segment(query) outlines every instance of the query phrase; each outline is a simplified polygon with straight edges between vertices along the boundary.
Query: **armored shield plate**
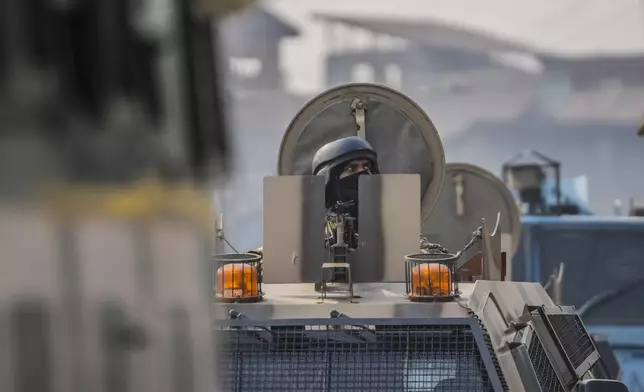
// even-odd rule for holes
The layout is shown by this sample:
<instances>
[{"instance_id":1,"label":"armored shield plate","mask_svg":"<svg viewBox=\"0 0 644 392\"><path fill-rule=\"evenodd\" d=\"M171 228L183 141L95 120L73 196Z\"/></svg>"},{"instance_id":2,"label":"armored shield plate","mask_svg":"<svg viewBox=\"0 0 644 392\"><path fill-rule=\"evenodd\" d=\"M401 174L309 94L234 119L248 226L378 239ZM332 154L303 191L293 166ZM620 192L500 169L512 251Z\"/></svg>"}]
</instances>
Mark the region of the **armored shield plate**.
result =
<instances>
[{"instance_id":1,"label":"armored shield plate","mask_svg":"<svg viewBox=\"0 0 644 392\"><path fill-rule=\"evenodd\" d=\"M366 138L377 151L381 173L386 174L404 173L411 174L419 173L421 177L421 219L427 217L435 206L441 190L444 174L444 152L441 140L435 127L425 112L412 100L398 91L380 85L359 83L343 85L330 89L309 101L296 115L286 130L281 143L278 160L278 175L298 175L311 174L311 162L316 151L326 143L345 137L358 135ZM362 102L364 109L364 126L359 133L360 115L351 109L358 102Z\"/></svg>"},{"instance_id":2,"label":"armored shield plate","mask_svg":"<svg viewBox=\"0 0 644 392\"><path fill-rule=\"evenodd\" d=\"M263 245L264 260L263 267L263 283L292 283L315 282L320 280L322 263L331 261L324 247L324 182L321 176L278 176L264 178ZM420 252L419 234L420 226L420 180L417 174L361 176L359 184L359 248L348 256L353 281L357 283L366 282L403 282L405 277L404 255Z\"/></svg>"},{"instance_id":3,"label":"armored shield plate","mask_svg":"<svg viewBox=\"0 0 644 392\"><path fill-rule=\"evenodd\" d=\"M464 247L470 239L474 230L481 225L482 219L492 224L496 221L497 213L501 214L500 226L502 251L508 252L508 258L512 257L517 248L520 237L521 224L520 219L520 211L508 187L498 177L484 169L474 165L462 163L451 163L446 165L446 171L445 182L435 210L422 224L422 232L431 241L440 243L453 253Z\"/></svg>"}]
</instances>

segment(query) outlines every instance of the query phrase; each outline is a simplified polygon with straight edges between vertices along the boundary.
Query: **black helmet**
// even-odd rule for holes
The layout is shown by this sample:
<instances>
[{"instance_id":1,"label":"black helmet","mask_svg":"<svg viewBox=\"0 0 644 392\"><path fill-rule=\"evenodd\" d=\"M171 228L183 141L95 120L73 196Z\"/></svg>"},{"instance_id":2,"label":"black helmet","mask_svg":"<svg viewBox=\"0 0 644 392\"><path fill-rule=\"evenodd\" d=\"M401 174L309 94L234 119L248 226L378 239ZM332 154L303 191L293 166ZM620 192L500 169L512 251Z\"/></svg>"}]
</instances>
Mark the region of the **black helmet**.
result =
<instances>
[{"instance_id":1,"label":"black helmet","mask_svg":"<svg viewBox=\"0 0 644 392\"><path fill-rule=\"evenodd\" d=\"M369 160L372 164L372 174L379 174L379 170L377 162L377 154L371 145L365 139L356 136L352 136L336 140L326 144L319 149L314 156L312 164L312 175L320 175L325 177L325 188L328 197L329 195L329 185L332 178L339 174L339 170L333 170L342 168L347 164L356 159L364 159ZM327 203L331 202L327 196Z\"/></svg>"},{"instance_id":2,"label":"black helmet","mask_svg":"<svg viewBox=\"0 0 644 392\"><path fill-rule=\"evenodd\" d=\"M353 136L336 140L326 144L319 149L314 156L312 164L312 175L327 175L328 172L337 166L344 163L348 163L353 160L358 159L366 159L372 162L373 166L374 174L379 172L377 165L377 154L370 144L364 138Z\"/></svg>"}]
</instances>

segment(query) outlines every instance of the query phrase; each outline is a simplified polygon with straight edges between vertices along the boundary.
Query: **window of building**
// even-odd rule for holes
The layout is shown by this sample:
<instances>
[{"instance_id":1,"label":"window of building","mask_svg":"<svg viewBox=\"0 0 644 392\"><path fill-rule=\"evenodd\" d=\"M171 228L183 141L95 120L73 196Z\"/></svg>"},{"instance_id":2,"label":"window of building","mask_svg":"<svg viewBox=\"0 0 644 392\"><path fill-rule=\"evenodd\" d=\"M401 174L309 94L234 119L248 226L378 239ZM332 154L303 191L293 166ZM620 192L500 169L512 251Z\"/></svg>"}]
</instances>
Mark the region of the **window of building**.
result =
<instances>
[{"instance_id":1,"label":"window of building","mask_svg":"<svg viewBox=\"0 0 644 392\"><path fill-rule=\"evenodd\" d=\"M246 79L250 79L255 78L260 75L262 71L263 65L261 60L257 58L247 57L231 57L229 60L229 66L232 73L238 77Z\"/></svg>"},{"instance_id":2,"label":"window of building","mask_svg":"<svg viewBox=\"0 0 644 392\"><path fill-rule=\"evenodd\" d=\"M572 90L572 82L569 74L564 71L551 71L546 73L543 81L539 87L539 99L538 103L539 111L545 115L553 115L559 112L568 102L570 98Z\"/></svg>"},{"instance_id":3,"label":"window of building","mask_svg":"<svg viewBox=\"0 0 644 392\"><path fill-rule=\"evenodd\" d=\"M384 69L385 83L389 86L398 89L402 87L402 72L401 67L397 64L387 64Z\"/></svg>"},{"instance_id":4,"label":"window of building","mask_svg":"<svg viewBox=\"0 0 644 392\"><path fill-rule=\"evenodd\" d=\"M351 78L353 82L364 83L373 83L375 80L375 71L372 65L368 63L358 63L353 66L352 72L352 76Z\"/></svg>"}]
</instances>

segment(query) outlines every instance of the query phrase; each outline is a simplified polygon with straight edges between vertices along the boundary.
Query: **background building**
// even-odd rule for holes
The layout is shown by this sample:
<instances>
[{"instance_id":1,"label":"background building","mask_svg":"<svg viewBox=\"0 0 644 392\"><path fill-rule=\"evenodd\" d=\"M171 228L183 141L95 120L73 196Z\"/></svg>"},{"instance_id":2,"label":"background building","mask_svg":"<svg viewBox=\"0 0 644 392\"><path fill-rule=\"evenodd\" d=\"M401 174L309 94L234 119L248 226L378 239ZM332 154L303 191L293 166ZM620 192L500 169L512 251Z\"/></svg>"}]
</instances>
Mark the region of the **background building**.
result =
<instances>
[{"instance_id":1,"label":"background building","mask_svg":"<svg viewBox=\"0 0 644 392\"><path fill-rule=\"evenodd\" d=\"M503 161L524 148L535 149L561 162L564 177L588 176L590 204L597 213L612 213L613 199L623 199L644 194L644 186L635 180L644 161L640 146L633 141L633 133L641 117L644 97L644 53L579 55L563 56L492 37L482 33L439 22L413 23L388 19L323 15L317 15L318 19L325 23L328 52L326 75L329 86L354 81L365 81L385 84L402 90L424 107L442 133L448 161L465 161L477 164L499 174Z\"/></svg>"},{"instance_id":2,"label":"background building","mask_svg":"<svg viewBox=\"0 0 644 392\"><path fill-rule=\"evenodd\" d=\"M221 35L228 57L228 80L235 170L221 198L225 205L228 236L242 249L261 245L262 184L264 176L275 174L277 154L282 135L292 118L306 101L325 88L352 81L376 82L400 89L415 100L426 110L441 133L448 161L465 161L480 165L499 175L503 161L525 148L533 148L562 163L564 178L587 175L590 205L598 213L612 213L613 199L644 198L644 185L638 172L644 163L641 144L634 134L642 115L644 92L644 29L636 23L636 12L627 1L618 0L610 4L598 1L584 2L583 10L574 11L571 0L533 5L521 2L521 6L530 8L520 12L507 4L491 14L464 0L452 0L449 7L433 7L424 13L441 12L466 7L469 13L453 11L440 22L436 18L410 19L322 14L309 15L300 28L316 25L324 31L324 43L295 55L305 56L313 51L323 52L325 84L314 93L299 95L288 92L284 47L286 42L307 41L295 27L282 19L289 7L275 7L273 2L264 2L228 18L222 25ZM449 22L449 18L470 18L471 23Z\"/></svg>"}]
</instances>

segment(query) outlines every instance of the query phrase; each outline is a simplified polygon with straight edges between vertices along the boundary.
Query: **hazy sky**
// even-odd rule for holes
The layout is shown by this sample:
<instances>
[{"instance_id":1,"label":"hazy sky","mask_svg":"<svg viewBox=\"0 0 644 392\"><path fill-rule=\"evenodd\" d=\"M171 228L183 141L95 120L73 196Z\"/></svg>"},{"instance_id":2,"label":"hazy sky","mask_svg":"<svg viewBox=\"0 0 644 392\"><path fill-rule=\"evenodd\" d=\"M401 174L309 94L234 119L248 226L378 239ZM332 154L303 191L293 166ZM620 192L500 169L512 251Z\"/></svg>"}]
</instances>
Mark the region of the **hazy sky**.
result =
<instances>
[{"instance_id":1,"label":"hazy sky","mask_svg":"<svg viewBox=\"0 0 644 392\"><path fill-rule=\"evenodd\" d=\"M310 93L319 91L323 87L324 45L322 25L310 17L313 12L388 17L427 20L436 20L474 29L498 37L561 55L585 55L592 53L644 54L644 0L460 0L265 0L266 5L301 31L301 37L284 41L282 49L283 67L291 89Z\"/></svg>"},{"instance_id":2,"label":"hazy sky","mask_svg":"<svg viewBox=\"0 0 644 392\"><path fill-rule=\"evenodd\" d=\"M433 16L437 13L449 16L458 16L465 7L471 7L472 0L453 0L449 2L432 0L399 0L395 1L385 0L378 1L368 0L269 0L264 2L280 16L300 29L301 37L283 41L282 50L283 68L288 79L289 88L297 91L308 92L317 92L323 87L324 79L324 66L323 62L325 53L322 24L310 16L316 12L324 13L375 16L389 16L399 18L426 18L429 14ZM517 0L494 0L498 2L506 2L510 4Z\"/></svg>"}]
</instances>

